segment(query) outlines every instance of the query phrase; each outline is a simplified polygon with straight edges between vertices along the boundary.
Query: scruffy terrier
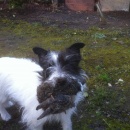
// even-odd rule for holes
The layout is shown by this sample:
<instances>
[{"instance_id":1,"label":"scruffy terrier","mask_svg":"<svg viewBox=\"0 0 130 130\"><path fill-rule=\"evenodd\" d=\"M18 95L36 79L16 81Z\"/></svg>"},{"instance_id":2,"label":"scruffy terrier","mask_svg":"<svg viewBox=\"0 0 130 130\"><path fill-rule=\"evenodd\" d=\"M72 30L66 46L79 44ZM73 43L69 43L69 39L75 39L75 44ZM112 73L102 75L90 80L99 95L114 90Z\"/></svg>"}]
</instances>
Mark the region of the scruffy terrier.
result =
<instances>
[{"instance_id":1,"label":"scruffy terrier","mask_svg":"<svg viewBox=\"0 0 130 130\"><path fill-rule=\"evenodd\" d=\"M16 103L23 109L22 113L21 122L26 124L28 130L43 130L43 126L46 121L51 121L55 120L61 123L63 130L72 130L72 126L71 117L74 112L79 101L83 100L83 92L86 87L86 75L84 71L79 67L79 63L81 59L80 49L84 47L84 43L76 43L62 51L48 51L42 48L38 47L33 48L34 53L38 55L39 59L39 63L38 64L30 59L18 58L4 57L0 58L0 114L2 119L6 121L10 120L11 116L6 110L6 108L11 106ZM66 106L66 103L71 104L64 108L62 106ZM46 88L50 88L52 90L48 92ZM46 103L49 99L49 104L45 105ZM48 114L44 114L45 111ZM54 106L59 106L58 108Z\"/></svg>"}]
</instances>

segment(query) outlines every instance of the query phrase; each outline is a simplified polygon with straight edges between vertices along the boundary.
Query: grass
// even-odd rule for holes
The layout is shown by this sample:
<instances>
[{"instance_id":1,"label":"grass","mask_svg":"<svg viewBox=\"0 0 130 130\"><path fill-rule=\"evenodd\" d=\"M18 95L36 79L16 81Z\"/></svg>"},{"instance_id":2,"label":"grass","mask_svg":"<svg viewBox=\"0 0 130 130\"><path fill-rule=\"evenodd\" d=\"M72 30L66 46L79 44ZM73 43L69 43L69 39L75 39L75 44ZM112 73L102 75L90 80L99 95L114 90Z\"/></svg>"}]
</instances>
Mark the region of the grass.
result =
<instances>
[{"instance_id":1,"label":"grass","mask_svg":"<svg viewBox=\"0 0 130 130\"><path fill-rule=\"evenodd\" d=\"M39 23L33 23L31 24L24 21L13 21L6 19L0 19L0 56L30 57L35 57L32 51L32 47L36 46L40 46L46 49L50 49L57 50L63 49L68 46L75 42L84 42L86 45L81 52L83 59L80 65L86 72L89 78L87 81L88 89L88 95L84 102L79 106L79 118L74 117L74 130L94 130L98 129L103 130L130 130L130 94L129 96L130 90L130 29L103 29L95 27L92 27L86 31L74 29L61 29L54 27L47 27L43 26ZM0 129L2 129L2 123L0 123ZM12 130L18 130L17 127Z\"/></svg>"}]
</instances>

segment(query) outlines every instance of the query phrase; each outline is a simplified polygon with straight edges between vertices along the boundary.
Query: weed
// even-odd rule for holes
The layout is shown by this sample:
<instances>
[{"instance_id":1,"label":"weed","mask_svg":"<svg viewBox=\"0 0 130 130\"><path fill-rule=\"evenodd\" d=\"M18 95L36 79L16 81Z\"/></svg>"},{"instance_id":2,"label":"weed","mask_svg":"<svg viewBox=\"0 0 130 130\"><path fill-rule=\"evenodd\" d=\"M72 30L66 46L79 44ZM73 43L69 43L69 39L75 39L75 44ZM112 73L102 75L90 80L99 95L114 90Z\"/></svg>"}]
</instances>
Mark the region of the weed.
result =
<instances>
[{"instance_id":1,"label":"weed","mask_svg":"<svg viewBox=\"0 0 130 130\"><path fill-rule=\"evenodd\" d=\"M111 81L111 80L110 76L106 73L102 73L101 75L100 73L98 78L99 80L107 82L107 83Z\"/></svg>"}]
</instances>

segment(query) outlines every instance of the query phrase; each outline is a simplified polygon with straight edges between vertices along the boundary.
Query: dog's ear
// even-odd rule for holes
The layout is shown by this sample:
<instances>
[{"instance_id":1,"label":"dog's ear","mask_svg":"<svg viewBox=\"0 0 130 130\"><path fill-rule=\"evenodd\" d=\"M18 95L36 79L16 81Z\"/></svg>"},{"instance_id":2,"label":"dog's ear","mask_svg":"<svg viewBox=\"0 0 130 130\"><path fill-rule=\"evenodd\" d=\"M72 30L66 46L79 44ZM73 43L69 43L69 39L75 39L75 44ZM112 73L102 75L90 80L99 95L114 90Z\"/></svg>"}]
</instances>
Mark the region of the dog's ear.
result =
<instances>
[{"instance_id":1,"label":"dog's ear","mask_svg":"<svg viewBox=\"0 0 130 130\"><path fill-rule=\"evenodd\" d=\"M35 47L34 46L33 51L37 56L38 54L39 62L40 66L44 68L43 65L44 67L44 60L49 51L46 50L42 48L39 47Z\"/></svg>"},{"instance_id":2,"label":"dog's ear","mask_svg":"<svg viewBox=\"0 0 130 130\"><path fill-rule=\"evenodd\" d=\"M80 49L84 47L86 45L83 43L75 43L73 44L68 48L65 50L70 51L80 53Z\"/></svg>"},{"instance_id":3,"label":"dog's ear","mask_svg":"<svg viewBox=\"0 0 130 130\"><path fill-rule=\"evenodd\" d=\"M33 50L33 52L37 55L38 55L39 58L43 56L46 56L48 52L48 51L42 48L38 47L34 47Z\"/></svg>"},{"instance_id":4,"label":"dog's ear","mask_svg":"<svg viewBox=\"0 0 130 130\"><path fill-rule=\"evenodd\" d=\"M71 67L71 66L75 69L78 67L79 63L81 60L80 49L84 47L86 45L83 43L75 43L70 46L71 47L66 48L64 55L65 55L65 59L67 66ZM68 71L74 70L72 69Z\"/></svg>"}]
</instances>

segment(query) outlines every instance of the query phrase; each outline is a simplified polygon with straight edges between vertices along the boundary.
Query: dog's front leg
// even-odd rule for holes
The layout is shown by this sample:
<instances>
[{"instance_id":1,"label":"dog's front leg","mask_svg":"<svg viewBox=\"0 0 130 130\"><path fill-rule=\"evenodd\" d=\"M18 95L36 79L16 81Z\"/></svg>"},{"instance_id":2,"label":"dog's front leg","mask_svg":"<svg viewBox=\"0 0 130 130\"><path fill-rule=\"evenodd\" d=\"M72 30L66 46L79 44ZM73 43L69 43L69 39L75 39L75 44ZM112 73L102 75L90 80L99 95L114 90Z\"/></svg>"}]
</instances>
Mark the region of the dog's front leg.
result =
<instances>
[{"instance_id":1,"label":"dog's front leg","mask_svg":"<svg viewBox=\"0 0 130 130\"><path fill-rule=\"evenodd\" d=\"M61 116L61 121L62 129L65 130L72 130L72 125L71 116L66 114L63 114L62 118Z\"/></svg>"},{"instance_id":2,"label":"dog's front leg","mask_svg":"<svg viewBox=\"0 0 130 130\"><path fill-rule=\"evenodd\" d=\"M43 125L42 125L35 127L31 127L31 126L25 129L28 130L43 130Z\"/></svg>"}]
</instances>

